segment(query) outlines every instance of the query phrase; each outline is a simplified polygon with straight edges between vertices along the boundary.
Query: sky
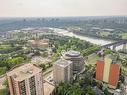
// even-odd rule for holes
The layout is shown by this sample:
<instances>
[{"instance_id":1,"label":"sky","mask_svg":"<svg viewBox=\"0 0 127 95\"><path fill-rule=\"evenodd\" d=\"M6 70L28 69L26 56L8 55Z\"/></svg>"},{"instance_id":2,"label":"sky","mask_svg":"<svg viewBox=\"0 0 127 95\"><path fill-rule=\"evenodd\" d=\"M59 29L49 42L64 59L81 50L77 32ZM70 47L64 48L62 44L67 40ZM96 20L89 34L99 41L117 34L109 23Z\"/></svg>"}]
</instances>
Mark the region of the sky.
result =
<instances>
[{"instance_id":1,"label":"sky","mask_svg":"<svg viewBox=\"0 0 127 95\"><path fill-rule=\"evenodd\" d=\"M0 0L0 17L43 17L60 16L104 16L127 15L127 0Z\"/></svg>"}]
</instances>

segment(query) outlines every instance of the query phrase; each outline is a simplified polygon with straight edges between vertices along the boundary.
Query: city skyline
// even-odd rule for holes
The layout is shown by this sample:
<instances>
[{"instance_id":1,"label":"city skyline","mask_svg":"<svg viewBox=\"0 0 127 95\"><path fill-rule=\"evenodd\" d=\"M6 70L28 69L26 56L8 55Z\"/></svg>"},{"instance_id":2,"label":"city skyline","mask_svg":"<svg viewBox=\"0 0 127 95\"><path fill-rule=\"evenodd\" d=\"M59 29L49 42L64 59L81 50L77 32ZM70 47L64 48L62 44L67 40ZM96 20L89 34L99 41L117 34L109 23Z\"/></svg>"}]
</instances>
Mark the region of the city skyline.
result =
<instances>
[{"instance_id":1,"label":"city skyline","mask_svg":"<svg viewBox=\"0 0 127 95\"><path fill-rule=\"evenodd\" d=\"M11 1L7 0L0 0L0 17L47 17L54 16L52 17L67 16L113 16L127 15L127 5L126 7L127 1L125 0L90 0L37 0L39 1L33 0L15 0Z\"/></svg>"}]
</instances>

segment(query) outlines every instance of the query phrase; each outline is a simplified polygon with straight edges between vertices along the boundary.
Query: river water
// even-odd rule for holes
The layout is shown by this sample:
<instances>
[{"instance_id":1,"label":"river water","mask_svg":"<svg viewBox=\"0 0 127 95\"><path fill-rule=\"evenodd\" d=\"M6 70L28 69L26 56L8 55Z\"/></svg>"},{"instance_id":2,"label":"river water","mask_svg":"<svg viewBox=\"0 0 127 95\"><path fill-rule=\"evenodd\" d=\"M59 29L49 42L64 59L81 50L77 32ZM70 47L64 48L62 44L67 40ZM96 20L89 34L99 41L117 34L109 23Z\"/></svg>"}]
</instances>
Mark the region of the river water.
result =
<instances>
[{"instance_id":1,"label":"river water","mask_svg":"<svg viewBox=\"0 0 127 95\"><path fill-rule=\"evenodd\" d=\"M89 41L91 43L102 46L103 45L104 45L114 42L113 40L102 39L98 38L90 37L83 35L83 36L75 34L72 32L62 29L53 28L54 32L65 36L75 37L80 39L83 40ZM119 46L115 49L117 50L122 49L122 46ZM111 46L111 48L112 48L112 47Z\"/></svg>"}]
</instances>

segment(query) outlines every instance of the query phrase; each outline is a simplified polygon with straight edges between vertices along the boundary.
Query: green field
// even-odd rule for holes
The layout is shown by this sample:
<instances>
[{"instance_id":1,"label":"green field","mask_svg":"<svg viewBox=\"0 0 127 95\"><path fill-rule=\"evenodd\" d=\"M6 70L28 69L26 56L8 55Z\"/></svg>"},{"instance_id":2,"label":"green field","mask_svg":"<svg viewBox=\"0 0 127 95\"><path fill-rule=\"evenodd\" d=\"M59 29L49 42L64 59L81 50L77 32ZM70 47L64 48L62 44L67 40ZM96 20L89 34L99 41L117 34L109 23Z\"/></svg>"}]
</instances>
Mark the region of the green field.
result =
<instances>
[{"instance_id":1,"label":"green field","mask_svg":"<svg viewBox=\"0 0 127 95\"><path fill-rule=\"evenodd\" d=\"M123 39L127 39L127 33L122 33L119 35L121 35Z\"/></svg>"},{"instance_id":2,"label":"green field","mask_svg":"<svg viewBox=\"0 0 127 95\"><path fill-rule=\"evenodd\" d=\"M0 45L0 49L4 49L12 47L9 45Z\"/></svg>"},{"instance_id":3,"label":"green field","mask_svg":"<svg viewBox=\"0 0 127 95\"><path fill-rule=\"evenodd\" d=\"M101 31L100 34L100 36L105 37L107 37L110 33L111 32L107 32Z\"/></svg>"},{"instance_id":4,"label":"green field","mask_svg":"<svg viewBox=\"0 0 127 95\"><path fill-rule=\"evenodd\" d=\"M92 64L92 65L96 64L96 62L99 58L100 57L96 54L94 53L88 56L88 60L85 62L88 64Z\"/></svg>"}]
</instances>

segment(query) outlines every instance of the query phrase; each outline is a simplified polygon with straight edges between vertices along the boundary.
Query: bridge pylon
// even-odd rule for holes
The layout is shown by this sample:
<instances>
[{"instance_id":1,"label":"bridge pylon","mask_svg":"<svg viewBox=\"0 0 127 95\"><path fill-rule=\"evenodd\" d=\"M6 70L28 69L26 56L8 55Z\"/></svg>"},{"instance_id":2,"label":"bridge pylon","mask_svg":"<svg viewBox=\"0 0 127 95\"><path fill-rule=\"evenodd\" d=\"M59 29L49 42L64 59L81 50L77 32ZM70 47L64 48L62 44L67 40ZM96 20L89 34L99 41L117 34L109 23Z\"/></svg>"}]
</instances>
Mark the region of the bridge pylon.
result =
<instances>
[{"instance_id":1,"label":"bridge pylon","mask_svg":"<svg viewBox=\"0 0 127 95\"><path fill-rule=\"evenodd\" d=\"M123 47L122 49L125 53L126 51L126 44L123 44Z\"/></svg>"},{"instance_id":2,"label":"bridge pylon","mask_svg":"<svg viewBox=\"0 0 127 95\"><path fill-rule=\"evenodd\" d=\"M113 48L111 49L116 50L116 45L113 45Z\"/></svg>"}]
</instances>

